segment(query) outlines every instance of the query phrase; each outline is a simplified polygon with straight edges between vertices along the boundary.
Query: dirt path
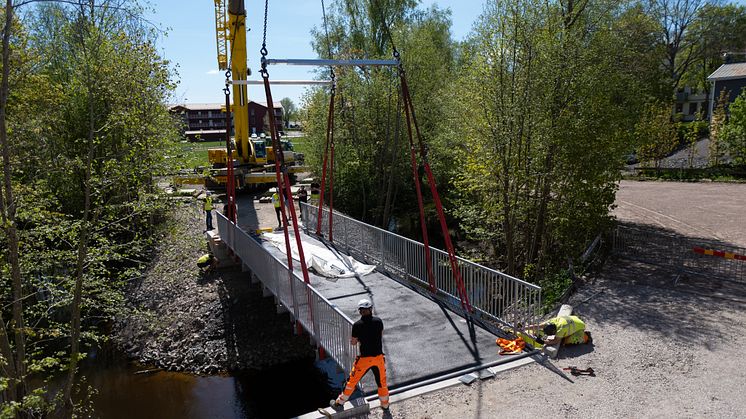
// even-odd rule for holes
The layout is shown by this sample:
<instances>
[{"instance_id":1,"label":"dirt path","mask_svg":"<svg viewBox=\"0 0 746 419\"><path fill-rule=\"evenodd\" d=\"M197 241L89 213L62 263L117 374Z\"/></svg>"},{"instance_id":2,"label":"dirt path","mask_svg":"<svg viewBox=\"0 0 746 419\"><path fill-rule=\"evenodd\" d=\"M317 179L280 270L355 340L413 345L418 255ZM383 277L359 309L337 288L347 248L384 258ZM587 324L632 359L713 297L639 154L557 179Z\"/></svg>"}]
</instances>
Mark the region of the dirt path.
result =
<instances>
[{"instance_id":1,"label":"dirt path","mask_svg":"<svg viewBox=\"0 0 746 419\"><path fill-rule=\"evenodd\" d=\"M489 418L508 415L555 417L655 417L746 417L743 390L746 386L746 371L743 367L743 348L746 343L746 304L729 299L715 298L703 293L690 292L695 285L674 287L672 273L631 261L611 261L598 277L582 287L570 301L593 333L594 346L563 348L557 360L526 366L500 374L496 378L474 383L471 387L459 386L392 404L391 413L394 418ZM628 221L652 223L681 233L715 237L737 245L746 246L746 185L694 183L622 182L615 215ZM597 377L574 377L560 370L567 366L594 367ZM736 298L742 302L746 297L746 286L743 286ZM369 417L382 417L382 412L376 408Z\"/></svg>"}]
</instances>

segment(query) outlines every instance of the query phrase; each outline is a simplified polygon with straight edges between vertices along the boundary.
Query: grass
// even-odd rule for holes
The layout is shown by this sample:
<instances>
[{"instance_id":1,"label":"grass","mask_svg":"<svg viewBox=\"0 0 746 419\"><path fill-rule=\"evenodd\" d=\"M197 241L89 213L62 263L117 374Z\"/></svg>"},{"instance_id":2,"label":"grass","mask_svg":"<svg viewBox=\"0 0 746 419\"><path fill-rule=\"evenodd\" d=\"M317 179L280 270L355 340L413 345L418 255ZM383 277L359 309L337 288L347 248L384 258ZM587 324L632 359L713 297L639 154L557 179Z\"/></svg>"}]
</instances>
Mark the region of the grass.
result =
<instances>
[{"instance_id":1,"label":"grass","mask_svg":"<svg viewBox=\"0 0 746 419\"><path fill-rule=\"evenodd\" d=\"M211 142L183 142L179 144L178 149L179 150L176 156L177 165L179 169L193 169L199 166L209 166L207 148L222 147L226 146L224 141L213 141ZM289 139L293 144L295 152L307 154L311 143L304 137L290 137Z\"/></svg>"},{"instance_id":2,"label":"grass","mask_svg":"<svg viewBox=\"0 0 746 419\"><path fill-rule=\"evenodd\" d=\"M311 145L309 140L304 137L291 137L293 138L288 138L292 143L295 152L302 153L308 155L309 150Z\"/></svg>"},{"instance_id":3,"label":"grass","mask_svg":"<svg viewBox=\"0 0 746 419\"><path fill-rule=\"evenodd\" d=\"M180 147L178 155L176 156L178 167L184 169L192 169L199 166L209 166L207 149L209 148L225 146L225 141L214 141L212 142L184 142L179 144Z\"/></svg>"}]
</instances>

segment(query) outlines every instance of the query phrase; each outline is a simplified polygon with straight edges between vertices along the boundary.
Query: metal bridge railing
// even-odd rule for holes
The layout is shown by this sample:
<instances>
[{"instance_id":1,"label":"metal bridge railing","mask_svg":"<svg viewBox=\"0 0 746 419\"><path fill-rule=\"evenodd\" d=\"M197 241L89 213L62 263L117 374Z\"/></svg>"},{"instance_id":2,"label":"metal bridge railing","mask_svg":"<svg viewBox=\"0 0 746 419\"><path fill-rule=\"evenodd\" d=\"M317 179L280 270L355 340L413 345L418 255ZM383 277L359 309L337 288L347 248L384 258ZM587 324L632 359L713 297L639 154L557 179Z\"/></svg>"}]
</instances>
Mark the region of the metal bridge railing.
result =
<instances>
[{"instance_id":1,"label":"metal bridge railing","mask_svg":"<svg viewBox=\"0 0 746 419\"><path fill-rule=\"evenodd\" d=\"M691 238L661 231L651 228L636 227L625 225L618 225L613 234L612 248L614 253L630 259L665 267L680 272L742 282L746 282L746 260L737 257L746 255L746 248L737 247L703 239ZM706 250L709 254L697 253Z\"/></svg>"},{"instance_id":2,"label":"metal bridge railing","mask_svg":"<svg viewBox=\"0 0 746 419\"><path fill-rule=\"evenodd\" d=\"M349 254L353 254L376 266L379 271L385 271L393 276L424 289L429 287L426 270L424 246L423 244L353 219L334 211L333 238L335 243L343 247ZM490 323L514 326L519 323L526 324L537 323L540 316L541 304L541 287L521 280L501 272L458 258L459 268L470 303L475 310L475 316ZM458 311L462 311L457 289L447 252L431 247L431 257L437 291L436 298ZM301 203L301 210L308 229L314 232L318 217L318 207ZM322 233L328 234L328 208L323 208Z\"/></svg>"},{"instance_id":3,"label":"metal bridge railing","mask_svg":"<svg viewBox=\"0 0 746 419\"><path fill-rule=\"evenodd\" d=\"M311 286L305 283L297 271L290 271L286 263L276 257L266 249L255 239L221 214L217 213L217 225L221 239L231 250L274 295L278 302L284 306L309 334L317 345L323 347L327 355L334 359L348 374L357 354L357 349L350 342L353 321Z\"/></svg>"}]
</instances>

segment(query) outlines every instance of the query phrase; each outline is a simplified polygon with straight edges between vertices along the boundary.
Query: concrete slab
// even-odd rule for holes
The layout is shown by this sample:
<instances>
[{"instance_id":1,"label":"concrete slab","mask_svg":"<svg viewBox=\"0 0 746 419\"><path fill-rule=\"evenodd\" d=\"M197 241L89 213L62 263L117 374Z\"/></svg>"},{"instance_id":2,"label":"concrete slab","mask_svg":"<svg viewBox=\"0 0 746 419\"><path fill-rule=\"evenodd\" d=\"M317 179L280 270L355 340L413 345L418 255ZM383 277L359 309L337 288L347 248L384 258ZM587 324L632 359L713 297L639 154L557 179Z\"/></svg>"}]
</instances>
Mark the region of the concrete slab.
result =
<instances>
[{"instance_id":1,"label":"concrete slab","mask_svg":"<svg viewBox=\"0 0 746 419\"><path fill-rule=\"evenodd\" d=\"M440 304L382 274L376 272L362 277L329 279L310 274L311 284L353 320L358 320L357 303L361 298L369 298L374 304L374 313L384 321L384 350L386 357L388 385L391 389L452 372L490 363L499 359L495 336L450 311ZM367 394L375 393L376 385L371 373L362 380L364 390ZM264 247L279 257L285 258L280 251L267 242ZM322 246L326 245L304 234L303 240Z\"/></svg>"}]
</instances>

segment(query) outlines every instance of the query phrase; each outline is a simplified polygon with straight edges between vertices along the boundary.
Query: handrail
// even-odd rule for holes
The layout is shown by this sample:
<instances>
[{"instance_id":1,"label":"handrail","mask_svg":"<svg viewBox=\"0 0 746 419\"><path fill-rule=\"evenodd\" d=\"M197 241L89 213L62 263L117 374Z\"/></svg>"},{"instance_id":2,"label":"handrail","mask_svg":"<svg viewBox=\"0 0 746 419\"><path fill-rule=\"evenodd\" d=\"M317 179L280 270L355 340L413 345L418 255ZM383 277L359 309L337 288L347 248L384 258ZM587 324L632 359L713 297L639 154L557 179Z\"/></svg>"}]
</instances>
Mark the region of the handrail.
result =
<instances>
[{"instance_id":1,"label":"handrail","mask_svg":"<svg viewBox=\"0 0 746 419\"><path fill-rule=\"evenodd\" d=\"M251 272L258 279L274 294L277 301L289 310L294 318L309 334L316 344L324 348L325 352L348 374L357 353L357 348L350 343L353 321L335 305L309 284L306 284L296 271L290 271L286 263L263 247L258 241L236 225L232 223L221 213L217 213L216 219L221 239Z\"/></svg>"},{"instance_id":2,"label":"handrail","mask_svg":"<svg viewBox=\"0 0 746 419\"><path fill-rule=\"evenodd\" d=\"M491 268L486 267L459 257L459 268L466 287L466 292L478 317L494 325L505 325L514 326L519 323L526 324L536 323L541 310L541 287L527 282ZM425 270L424 244L374 226L363 223L335 211L334 235L335 243L343 245L347 252L356 252L369 263L374 263L379 270L387 272L408 283L412 281L424 290L429 287ZM431 247L431 256L437 290L435 297L452 307L457 312L461 311L457 290L446 252ZM317 225L318 207L301 202L301 210L308 225ZM328 209L324 207L322 225L328 223ZM351 241L350 235L355 236Z\"/></svg>"}]
</instances>

